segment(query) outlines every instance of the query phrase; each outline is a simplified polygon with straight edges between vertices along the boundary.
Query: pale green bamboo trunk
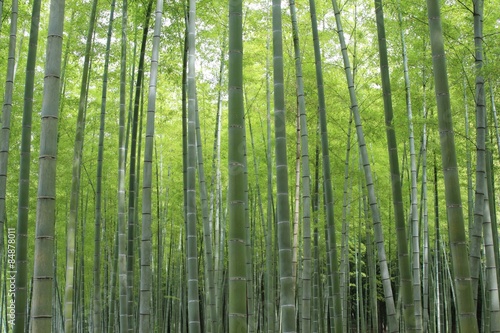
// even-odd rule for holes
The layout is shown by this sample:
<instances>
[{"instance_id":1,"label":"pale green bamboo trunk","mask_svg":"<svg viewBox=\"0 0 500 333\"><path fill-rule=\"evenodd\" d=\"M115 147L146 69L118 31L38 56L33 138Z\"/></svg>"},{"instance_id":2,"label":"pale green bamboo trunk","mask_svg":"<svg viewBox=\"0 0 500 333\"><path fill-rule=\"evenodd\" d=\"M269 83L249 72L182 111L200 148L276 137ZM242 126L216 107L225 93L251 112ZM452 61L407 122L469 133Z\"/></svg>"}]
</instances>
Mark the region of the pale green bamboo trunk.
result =
<instances>
[{"instance_id":1,"label":"pale green bamboo trunk","mask_svg":"<svg viewBox=\"0 0 500 333\"><path fill-rule=\"evenodd\" d=\"M470 271L468 261L463 259L468 257L465 232L464 220L461 202L459 181L456 157L449 90L442 28L441 24L439 2L435 0L427 0L429 22L433 60L434 77L441 148L442 163L445 185L445 195L446 201L450 243L454 274L454 279L457 295L457 304L460 327L463 332L478 332L473 296Z\"/></svg>"},{"instance_id":2,"label":"pale green bamboo trunk","mask_svg":"<svg viewBox=\"0 0 500 333\"><path fill-rule=\"evenodd\" d=\"M473 0L474 10L474 31L475 53L475 68L476 72L475 85L476 138L476 184L474 200L474 220L469 222L472 226L470 232L470 254L469 261L472 284L472 289L475 305L478 301L478 289L479 271L481 268L481 252L483 218L485 218L484 210L485 210L484 200L486 189L485 175L486 171L486 159L485 155L486 143L486 114L483 69L482 31L483 5L483 0Z\"/></svg>"},{"instance_id":3,"label":"pale green bamboo trunk","mask_svg":"<svg viewBox=\"0 0 500 333\"><path fill-rule=\"evenodd\" d=\"M154 324L151 328L152 320L151 306L152 304L152 271L151 267L152 259L152 230L151 226L152 216L152 173L153 149L155 129L156 95L160 37L163 6L163 0L157 0L155 14L155 22L153 38L153 45L150 72L150 78L148 94L147 119L146 130L144 160L142 202L142 225L141 248L140 292L139 319L139 331L147 333L154 330ZM161 228L157 232L161 233ZM159 266L157 270L162 270Z\"/></svg>"},{"instance_id":4,"label":"pale green bamboo trunk","mask_svg":"<svg viewBox=\"0 0 500 333\"><path fill-rule=\"evenodd\" d=\"M30 173L31 159L31 146L33 101L35 78L35 72L38 42L39 22L41 0L36 0L33 4L31 19L30 38L27 61L23 111L20 166L18 201L18 213L16 243L16 301L15 308L16 316L13 331L17 333L23 333L25 329L27 311L26 307L28 302L27 296L28 278L28 237Z\"/></svg>"},{"instance_id":5,"label":"pale green bamboo trunk","mask_svg":"<svg viewBox=\"0 0 500 333\"><path fill-rule=\"evenodd\" d=\"M498 282L497 272L495 258L495 252L493 239L492 224L489 206L488 192L486 192L484 196L484 214L482 228L483 226L484 248L486 262L485 273L486 297L488 297L489 305L485 310L489 312L489 318L490 332L500 332L500 304ZM484 179L485 183L486 179Z\"/></svg>"},{"instance_id":6,"label":"pale green bamboo trunk","mask_svg":"<svg viewBox=\"0 0 500 333\"><path fill-rule=\"evenodd\" d=\"M15 58L17 29L18 7L18 0L12 0L9 44L7 58L7 70L4 95L1 118L0 139L0 258L3 258L4 250L4 227L7 216L6 209L7 175L9 151L9 147L11 124L11 115L13 100L15 65ZM2 18L0 14L0 25ZM16 269L9 269L13 271Z\"/></svg>"},{"instance_id":7,"label":"pale green bamboo trunk","mask_svg":"<svg viewBox=\"0 0 500 333\"><path fill-rule=\"evenodd\" d=\"M206 185L203 158L201 133L198 106L195 110L196 130L197 160L201 203L202 207L203 233L204 242L203 246L204 250L204 264L205 270L204 275L207 283L205 297L206 295L205 310L206 314L207 332L215 332L216 328L215 295L213 263L212 241L211 228L209 222L209 216L207 198L208 200Z\"/></svg>"},{"instance_id":8,"label":"pale green bamboo trunk","mask_svg":"<svg viewBox=\"0 0 500 333\"><path fill-rule=\"evenodd\" d=\"M128 18L127 15L127 0L122 0L122 18L121 41L120 81L120 98L119 121L118 174L118 218L117 222L118 226L118 262L119 304L119 321L120 333L124 333L128 331L129 322L128 319L127 286L127 253L126 248L127 244L126 231L126 209L125 202L126 198L125 189L125 171L126 149L125 123L126 83L126 62L127 40L126 30Z\"/></svg>"},{"instance_id":9,"label":"pale green bamboo trunk","mask_svg":"<svg viewBox=\"0 0 500 333\"><path fill-rule=\"evenodd\" d=\"M222 270L219 264L219 259L220 249L222 245L220 242L220 221L218 200L219 196L219 189L220 161L221 118L222 104L222 86L224 71L227 40L227 33L225 29L222 39L222 44L220 56L220 63L218 81L219 90L218 90L216 122L214 133L214 139L212 163L211 189L209 203L209 225L212 226L214 243L213 264L214 270L213 274L214 278L214 294L215 318L212 319L215 321L215 331L218 330L221 321L217 321L218 315L222 311L220 299L223 292L222 287L222 282L219 278L219 274Z\"/></svg>"},{"instance_id":10,"label":"pale green bamboo trunk","mask_svg":"<svg viewBox=\"0 0 500 333\"><path fill-rule=\"evenodd\" d=\"M410 218L411 222L411 234L412 240L411 244L412 254L411 258L412 264L413 293L416 329L419 331L423 329L423 323L426 319L421 318L426 316L424 307L424 314L422 314L422 308L420 260L420 233L417 191L417 162L415 144L412 107L411 94L411 89L409 73L408 58L405 37L402 20L401 10L399 8L398 13L399 24L401 29L401 43L403 51L403 67L405 83L405 89L406 105L408 121L410 158L411 186L410 198L411 202ZM424 304L427 301L423 300Z\"/></svg>"},{"instance_id":11,"label":"pale green bamboo trunk","mask_svg":"<svg viewBox=\"0 0 500 333\"><path fill-rule=\"evenodd\" d=\"M273 33L273 52L274 96L276 155L277 207L277 229L279 256L280 296L280 308L281 314L280 318L281 326L281 331L289 333L296 332L295 305L295 297L292 273L292 252L290 234L290 216L288 186L288 170L287 157L285 103L284 92L283 52L282 43L282 31L281 2L278 0L273 0L272 5L273 21L272 19Z\"/></svg>"},{"instance_id":12,"label":"pale green bamboo trunk","mask_svg":"<svg viewBox=\"0 0 500 333\"><path fill-rule=\"evenodd\" d=\"M422 143L421 147L422 159L422 181L421 208L423 212L422 220L423 226L423 267L422 271L423 305L423 330L428 331L433 329L435 323L433 317L428 314L433 312L432 311L433 302L431 301L432 297L433 287L431 290L431 285L436 285L436 281L432 281L430 255L429 218L428 214L427 185L427 126L426 119L427 121L426 96L426 92L424 89L423 96L423 117L424 123L422 133Z\"/></svg>"},{"instance_id":13,"label":"pale green bamboo trunk","mask_svg":"<svg viewBox=\"0 0 500 333\"><path fill-rule=\"evenodd\" d=\"M340 286L342 305L342 331L344 332L348 330L349 290L349 282L350 278L349 273L349 242L349 221L348 217L350 206L350 186L349 169L351 145L352 120L352 112L350 112L349 123L347 131L347 135L346 152L344 166L343 196L342 203L342 229L341 252L340 281ZM376 279L376 274L372 276Z\"/></svg>"},{"instance_id":14,"label":"pale green bamboo trunk","mask_svg":"<svg viewBox=\"0 0 500 333\"><path fill-rule=\"evenodd\" d=\"M188 38L188 60L187 83L188 113L187 136L187 222L186 234L187 236L186 249L186 257L188 297L188 317L189 333L201 332L201 326L199 308L198 265L197 233L196 222L197 218L196 201L196 122L195 118L196 98L196 84L195 63L196 59L195 44L196 0L190 0L189 5Z\"/></svg>"},{"instance_id":15,"label":"pale green bamboo trunk","mask_svg":"<svg viewBox=\"0 0 500 333\"><path fill-rule=\"evenodd\" d=\"M301 280L302 285L301 332L308 333L311 331L311 302L312 298L311 283L311 228L310 224L311 216L311 200L308 139L308 134L304 93L304 87L301 56L299 40L299 34L295 4L295 0L290 0L290 13L292 21L294 51L295 61L299 119L300 149L299 154L302 164L302 212L303 234L302 273Z\"/></svg>"},{"instance_id":16,"label":"pale green bamboo trunk","mask_svg":"<svg viewBox=\"0 0 500 333\"><path fill-rule=\"evenodd\" d=\"M37 333L51 332L52 322L52 309L54 273L54 237L56 196L56 167L58 128L57 130L60 99L60 78L65 0L51 0L50 5L50 10L46 56L44 86L41 120L38 196L37 194L37 213L35 239L33 283L33 294L31 310L32 332Z\"/></svg>"},{"instance_id":17,"label":"pale green bamboo trunk","mask_svg":"<svg viewBox=\"0 0 500 333\"><path fill-rule=\"evenodd\" d=\"M265 300L267 333L271 333L275 332L276 323L275 304L274 300L275 292L275 270L274 266L275 260L273 248L273 240L276 229L273 229L275 218L275 214L273 202L273 188L272 184L273 174L272 166L271 129L271 117L270 64L269 57L270 43L269 32L267 33L266 50L266 112L266 154L267 178L267 224L265 240L266 242L266 289Z\"/></svg>"}]
</instances>

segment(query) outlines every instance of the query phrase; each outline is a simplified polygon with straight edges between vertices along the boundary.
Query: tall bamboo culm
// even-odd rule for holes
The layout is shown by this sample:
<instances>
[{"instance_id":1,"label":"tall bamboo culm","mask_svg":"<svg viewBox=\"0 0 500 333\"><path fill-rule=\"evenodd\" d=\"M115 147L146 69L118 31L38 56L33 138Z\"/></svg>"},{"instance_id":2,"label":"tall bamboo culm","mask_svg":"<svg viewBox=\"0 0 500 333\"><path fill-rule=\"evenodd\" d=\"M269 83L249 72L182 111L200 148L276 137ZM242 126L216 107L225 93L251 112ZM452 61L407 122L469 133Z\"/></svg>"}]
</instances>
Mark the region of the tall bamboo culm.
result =
<instances>
[{"instance_id":1,"label":"tall bamboo culm","mask_svg":"<svg viewBox=\"0 0 500 333\"><path fill-rule=\"evenodd\" d=\"M461 331L473 333L478 331L472 291L471 276L468 261L463 259L468 257L468 252L466 244L465 228L460 193L460 189L455 148L454 134L451 113L451 109L444 44L440 13L439 0L427 0L428 17L429 23L434 75L435 90L438 114L438 120L443 171L444 175L448 225L455 284L457 296L458 315Z\"/></svg>"},{"instance_id":2,"label":"tall bamboo culm","mask_svg":"<svg viewBox=\"0 0 500 333\"><path fill-rule=\"evenodd\" d=\"M127 244L126 231L126 211L125 202L126 198L125 189L125 171L126 149L125 123L126 95L126 68L127 37L126 30L128 18L127 15L127 0L122 0L122 18L121 41L120 81L120 98L119 121L118 174L118 218L117 223L118 251L118 262L119 300L119 321L120 333L124 333L128 331L129 324L128 319L127 286L127 255L126 248Z\"/></svg>"},{"instance_id":3,"label":"tall bamboo culm","mask_svg":"<svg viewBox=\"0 0 500 333\"><path fill-rule=\"evenodd\" d=\"M12 0L10 32L9 41L7 68L4 96L1 118L0 139L0 258L3 258L4 245L4 233L6 218L7 217L6 208L7 176L9 149L11 122L11 115L13 99L15 64L16 40L17 34L18 0ZM0 270L3 260L3 259L0 262ZM2 19L0 14L0 25Z\"/></svg>"},{"instance_id":4,"label":"tall bamboo culm","mask_svg":"<svg viewBox=\"0 0 500 333\"><path fill-rule=\"evenodd\" d=\"M229 147L228 156L228 180L229 184L228 193L228 212L229 232L228 237L229 283L229 333L235 333L247 331L247 306L246 299L247 295L246 272L245 219L246 197L244 189L246 188L245 182L246 178L244 173L245 165L245 131L243 89L243 73L242 69L243 61L242 22L242 0L229 0L229 38L228 91L228 143Z\"/></svg>"},{"instance_id":5,"label":"tall bamboo culm","mask_svg":"<svg viewBox=\"0 0 500 333\"><path fill-rule=\"evenodd\" d=\"M411 202L410 218L411 224L411 236L412 240L411 244L412 256L411 255L412 267L413 293L415 317L416 330L422 330L425 321L427 321L426 312L427 307L421 304L427 302L427 299L422 300L420 272L420 232L417 189L417 159L415 145L412 104L407 50L406 48L405 33L403 27L401 9L398 9L398 17L400 28L403 62L403 68L405 83L405 89L406 105L408 121L410 158L411 188L410 198ZM426 279L426 274L424 271L423 279ZM426 290L425 285L423 288L425 296ZM426 229L426 219L423 223ZM426 181L423 175L423 183ZM426 207L424 204L423 208L425 211ZM423 265L425 268L426 264L424 261ZM425 160L425 155L421 157ZM422 254L425 258L426 253ZM424 238L424 243L427 241Z\"/></svg>"},{"instance_id":6,"label":"tall bamboo culm","mask_svg":"<svg viewBox=\"0 0 500 333\"><path fill-rule=\"evenodd\" d=\"M24 333L27 319L28 287L28 237L30 172L31 160L31 147L33 99L35 80L35 72L38 44L38 40L41 0L37 0L33 2L30 32L30 38L27 61L23 111L22 131L20 165L18 215L17 227L16 258L16 268L18 272L16 275L16 315L14 329L14 333Z\"/></svg>"},{"instance_id":7,"label":"tall bamboo culm","mask_svg":"<svg viewBox=\"0 0 500 333\"><path fill-rule=\"evenodd\" d=\"M54 271L54 236L56 200L55 196L56 184L56 168L59 106L60 102L60 84L62 49L65 0L51 0L50 7L45 69L44 86L42 107L39 161L39 178L37 200L37 213L35 237L35 259L33 277L33 291L31 311L32 332L37 333L43 333L52 331L52 310Z\"/></svg>"},{"instance_id":8,"label":"tall bamboo culm","mask_svg":"<svg viewBox=\"0 0 500 333\"><path fill-rule=\"evenodd\" d=\"M273 51L274 95L275 127L276 175L277 187L277 229L279 256L280 296L280 315L281 331L289 333L296 332L295 303L294 283L292 275L292 252L290 234L290 214L289 205L288 182L287 148L286 143L286 124L284 90L283 53L282 42L282 31L281 0L272 0Z\"/></svg>"},{"instance_id":9,"label":"tall bamboo culm","mask_svg":"<svg viewBox=\"0 0 500 333\"><path fill-rule=\"evenodd\" d=\"M153 38L153 47L151 60L149 90L148 97L147 117L144 160L143 177L142 208L142 225L141 248L140 294L139 317L139 332L151 332L154 328L151 327L152 321L151 304L152 306L152 271L151 267L152 259L152 230L151 226L152 218L152 172L154 133L154 127L156 107L156 95L157 79L161 25L163 6L163 0L157 0L155 14L155 22Z\"/></svg>"},{"instance_id":10,"label":"tall bamboo culm","mask_svg":"<svg viewBox=\"0 0 500 333\"><path fill-rule=\"evenodd\" d=\"M292 21L293 40L295 61L297 92L299 120L300 148L300 154L302 173L302 230L303 234L302 271L301 281L302 285L302 299L300 327L301 332L308 333L311 331L311 304L312 296L311 277L312 273L311 236L311 198L309 160L308 135L305 100L304 93L304 84L303 80L301 54L299 40L299 32L295 4L295 0L290 0L290 14Z\"/></svg>"},{"instance_id":11,"label":"tall bamboo culm","mask_svg":"<svg viewBox=\"0 0 500 333\"><path fill-rule=\"evenodd\" d=\"M187 94L188 101L187 146L187 216L186 233L187 237L186 248L186 259L188 295L188 320L189 332L195 333L201 331L200 313L199 311L198 268L197 230L196 225L197 214L196 205L196 114L196 85L195 64L196 58L195 45L196 26L195 28L196 16L196 0L189 0L188 31Z\"/></svg>"}]
</instances>

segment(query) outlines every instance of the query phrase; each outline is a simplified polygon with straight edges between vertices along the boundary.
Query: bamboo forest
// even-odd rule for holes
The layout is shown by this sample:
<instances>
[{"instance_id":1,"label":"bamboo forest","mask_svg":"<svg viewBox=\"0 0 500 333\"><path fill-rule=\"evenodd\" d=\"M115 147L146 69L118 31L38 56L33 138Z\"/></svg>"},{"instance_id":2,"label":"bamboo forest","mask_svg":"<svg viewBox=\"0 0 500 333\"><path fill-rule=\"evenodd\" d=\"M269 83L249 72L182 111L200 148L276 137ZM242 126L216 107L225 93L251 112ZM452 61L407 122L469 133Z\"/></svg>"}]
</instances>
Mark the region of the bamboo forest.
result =
<instances>
[{"instance_id":1,"label":"bamboo forest","mask_svg":"<svg viewBox=\"0 0 500 333\"><path fill-rule=\"evenodd\" d=\"M0 135L0 332L83 332L242 333L455 332L459 333L500 332L500 262L498 218L500 211L500 130L496 107L500 86L500 2L479 0L285 0L75 0L0 0L0 99L2 103Z\"/></svg>"}]
</instances>

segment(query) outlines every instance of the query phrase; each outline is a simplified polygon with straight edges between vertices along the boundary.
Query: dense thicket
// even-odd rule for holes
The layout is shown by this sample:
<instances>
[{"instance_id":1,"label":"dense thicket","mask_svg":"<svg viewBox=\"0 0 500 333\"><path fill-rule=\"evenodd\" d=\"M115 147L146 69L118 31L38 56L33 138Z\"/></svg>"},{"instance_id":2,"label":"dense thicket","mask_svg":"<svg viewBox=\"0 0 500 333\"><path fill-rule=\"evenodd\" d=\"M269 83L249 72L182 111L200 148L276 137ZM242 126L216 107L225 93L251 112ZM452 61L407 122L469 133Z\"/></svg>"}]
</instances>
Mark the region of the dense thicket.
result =
<instances>
[{"instance_id":1,"label":"dense thicket","mask_svg":"<svg viewBox=\"0 0 500 333\"><path fill-rule=\"evenodd\" d=\"M483 330L500 333L499 256L497 214L500 140L495 102L498 84L500 2L496 1L400 1L238 1L83 1L64 4L64 0L38 1L0 0L0 93L2 105L0 136L0 331L32 331L154 332L265 332L428 331L435 332Z\"/></svg>"}]
</instances>

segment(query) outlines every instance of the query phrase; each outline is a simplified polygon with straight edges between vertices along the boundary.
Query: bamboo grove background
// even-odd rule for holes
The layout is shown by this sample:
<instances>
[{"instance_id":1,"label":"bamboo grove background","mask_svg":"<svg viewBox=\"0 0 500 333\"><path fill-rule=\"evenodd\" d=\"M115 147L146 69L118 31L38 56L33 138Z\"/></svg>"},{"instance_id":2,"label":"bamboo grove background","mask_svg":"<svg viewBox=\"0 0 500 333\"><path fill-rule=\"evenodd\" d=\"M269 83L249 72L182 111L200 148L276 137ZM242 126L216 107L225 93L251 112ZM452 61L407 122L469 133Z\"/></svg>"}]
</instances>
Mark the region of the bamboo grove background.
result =
<instances>
[{"instance_id":1,"label":"bamboo grove background","mask_svg":"<svg viewBox=\"0 0 500 333\"><path fill-rule=\"evenodd\" d=\"M409 2L396 0L302 1L128 1L0 0L0 93L3 98L0 137L0 327L3 332L419 332L500 332L499 259L497 214L500 137L495 103L498 86L500 8L495 0Z\"/></svg>"}]
</instances>

